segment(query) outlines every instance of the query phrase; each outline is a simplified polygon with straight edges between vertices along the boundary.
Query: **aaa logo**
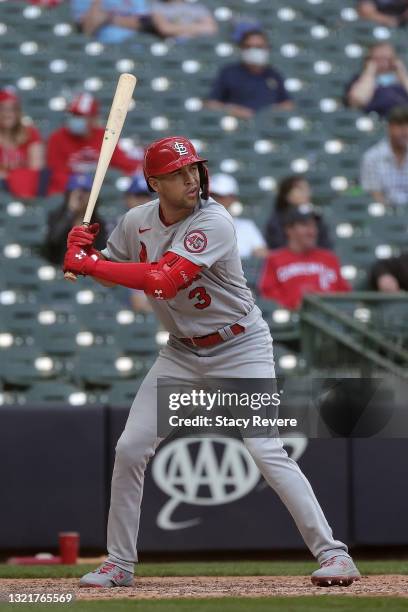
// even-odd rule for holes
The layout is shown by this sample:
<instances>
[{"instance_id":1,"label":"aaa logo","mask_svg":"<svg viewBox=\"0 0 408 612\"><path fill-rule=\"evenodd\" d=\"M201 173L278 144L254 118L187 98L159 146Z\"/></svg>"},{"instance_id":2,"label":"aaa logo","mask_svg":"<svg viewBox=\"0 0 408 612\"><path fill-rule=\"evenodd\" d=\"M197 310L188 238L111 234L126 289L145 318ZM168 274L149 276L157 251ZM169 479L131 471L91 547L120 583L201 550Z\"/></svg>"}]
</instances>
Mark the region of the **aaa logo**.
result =
<instances>
[{"instance_id":1,"label":"aaa logo","mask_svg":"<svg viewBox=\"0 0 408 612\"><path fill-rule=\"evenodd\" d=\"M252 458L241 441L227 438L179 438L168 444L157 454L152 467L152 475L157 485L170 497L161 510L157 518L157 523L160 528L167 530L181 529L191 527L201 522L200 517L181 522L175 522L172 516L177 507L182 503L200 506L221 505L234 501L247 495L255 486L260 478L260 474Z\"/></svg>"}]
</instances>

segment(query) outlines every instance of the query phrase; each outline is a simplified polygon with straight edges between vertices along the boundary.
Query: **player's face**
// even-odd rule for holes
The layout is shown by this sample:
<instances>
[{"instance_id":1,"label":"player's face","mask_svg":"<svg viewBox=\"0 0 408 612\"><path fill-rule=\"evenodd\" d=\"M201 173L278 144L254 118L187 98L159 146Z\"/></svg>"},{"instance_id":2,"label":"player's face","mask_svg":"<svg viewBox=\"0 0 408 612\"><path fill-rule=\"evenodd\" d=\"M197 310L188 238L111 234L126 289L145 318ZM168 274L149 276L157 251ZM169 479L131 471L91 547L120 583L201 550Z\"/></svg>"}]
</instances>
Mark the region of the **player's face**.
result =
<instances>
[{"instance_id":1,"label":"player's face","mask_svg":"<svg viewBox=\"0 0 408 612\"><path fill-rule=\"evenodd\" d=\"M152 186L157 192L161 200L176 209L192 210L197 203L199 194L200 184L199 167L197 163L193 163L185 166L169 174L159 176L152 180Z\"/></svg>"}]
</instances>

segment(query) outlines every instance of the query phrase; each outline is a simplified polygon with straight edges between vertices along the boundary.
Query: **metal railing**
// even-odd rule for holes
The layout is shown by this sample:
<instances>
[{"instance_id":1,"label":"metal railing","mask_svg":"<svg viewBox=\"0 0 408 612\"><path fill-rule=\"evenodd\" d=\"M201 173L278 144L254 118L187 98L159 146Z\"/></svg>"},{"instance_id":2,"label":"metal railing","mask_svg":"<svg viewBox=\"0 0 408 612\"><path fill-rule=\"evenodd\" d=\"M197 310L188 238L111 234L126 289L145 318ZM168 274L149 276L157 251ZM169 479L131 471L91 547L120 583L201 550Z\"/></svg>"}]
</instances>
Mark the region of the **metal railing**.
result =
<instances>
[{"instance_id":1,"label":"metal railing","mask_svg":"<svg viewBox=\"0 0 408 612\"><path fill-rule=\"evenodd\" d=\"M302 351L309 367L333 370L344 367L357 368L362 375L369 375L376 371L386 371L408 379L408 351L403 342L408 342L408 296L401 294L389 295L371 292L353 292L355 293L322 295L312 294L305 296L300 314L300 327ZM400 314L406 313L406 321L395 320L395 330L391 324L382 328L381 323L381 309L385 309L391 305L400 307ZM354 305L354 312L350 312Z\"/></svg>"}]
</instances>

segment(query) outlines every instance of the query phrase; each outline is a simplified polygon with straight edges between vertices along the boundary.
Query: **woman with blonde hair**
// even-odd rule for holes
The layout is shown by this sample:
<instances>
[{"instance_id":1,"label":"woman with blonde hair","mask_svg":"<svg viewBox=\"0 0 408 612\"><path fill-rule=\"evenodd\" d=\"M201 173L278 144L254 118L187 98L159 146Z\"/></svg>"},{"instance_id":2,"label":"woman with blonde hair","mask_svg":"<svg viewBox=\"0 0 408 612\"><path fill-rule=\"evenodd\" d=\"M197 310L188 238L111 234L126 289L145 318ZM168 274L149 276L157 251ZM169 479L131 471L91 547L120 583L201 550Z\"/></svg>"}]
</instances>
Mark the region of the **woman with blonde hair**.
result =
<instances>
[{"instance_id":1,"label":"woman with blonde hair","mask_svg":"<svg viewBox=\"0 0 408 612\"><path fill-rule=\"evenodd\" d=\"M38 195L40 188L40 175L45 165L44 148L39 131L33 125L25 125L22 120L22 115L20 101L13 89L9 88L0 89L0 178L5 188L15 195L22 197L32 197Z\"/></svg>"}]
</instances>

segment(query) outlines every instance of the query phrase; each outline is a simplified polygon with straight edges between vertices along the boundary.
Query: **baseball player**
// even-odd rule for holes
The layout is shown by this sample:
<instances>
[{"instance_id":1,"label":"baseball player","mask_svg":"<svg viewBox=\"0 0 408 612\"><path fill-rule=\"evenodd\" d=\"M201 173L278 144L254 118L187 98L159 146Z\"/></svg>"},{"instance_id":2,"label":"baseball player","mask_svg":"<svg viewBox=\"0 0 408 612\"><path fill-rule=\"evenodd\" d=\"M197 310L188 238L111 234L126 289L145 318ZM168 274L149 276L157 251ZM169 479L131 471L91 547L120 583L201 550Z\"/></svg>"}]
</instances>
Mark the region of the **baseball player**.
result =
<instances>
[{"instance_id":1,"label":"baseball player","mask_svg":"<svg viewBox=\"0 0 408 612\"><path fill-rule=\"evenodd\" d=\"M226 209L208 196L209 182L205 159L198 156L191 142L183 137L168 137L152 143L145 152L144 173L150 190L157 193L156 199L131 210L123 216L109 238L105 249L99 254L92 245L99 227L75 227L70 232L63 270L91 276L105 284L117 284L144 291L163 326L170 332L169 340L144 380L133 402L125 428L117 444L112 483L107 535L108 558L101 566L81 579L81 587L133 586L134 565L137 560L137 539L145 469L162 439L157 438L156 419L157 378L162 377L189 379L208 377L275 378L272 344L269 329L246 284L238 252L233 220ZM291 514L305 542L321 566L312 574L312 583L320 586L339 585L347 586L361 577L343 542L336 540L308 481L296 463L288 457L279 438L244 438L244 443L267 482L277 493Z\"/></svg>"}]
</instances>

